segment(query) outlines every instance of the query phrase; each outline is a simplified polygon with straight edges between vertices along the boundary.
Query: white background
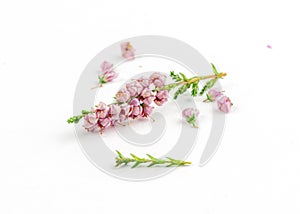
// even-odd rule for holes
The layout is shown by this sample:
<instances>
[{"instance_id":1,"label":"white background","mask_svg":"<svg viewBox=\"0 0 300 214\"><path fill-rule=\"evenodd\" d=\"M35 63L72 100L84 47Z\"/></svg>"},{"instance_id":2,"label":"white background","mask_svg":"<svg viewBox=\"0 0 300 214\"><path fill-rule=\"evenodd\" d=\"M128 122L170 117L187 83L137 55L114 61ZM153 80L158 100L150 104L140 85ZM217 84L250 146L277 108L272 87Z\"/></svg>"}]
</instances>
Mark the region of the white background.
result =
<instances>
[{"instance_id":1,"label":"white background","mask_svg":"<svg viewBox=\"0 0 300 214\"><path fill-rule=\"evenodd\" d=\"M1 101L0 198L0 213L143 213L300 213L300 197L299 94L298 90L300 37L299 24L300 16L297 1L158 1L102 1L96 0L6 1L0 1L0 81ZM125 38L147 34L164 35L183 40L200 51L208 60L215 63L221 71L229 73L222 83L235 105L235 110L227 116L227 123L221 146L212 160L204 167L193 166L179 169L161 179L145 182L126 182L112 178L96 169L81 152L75 137L73 127L65 122L72 112L73 95L79 75L91 58L107 46ZM200 145L189 158L196 163L200 157ZM267 49L266 45L271 45L274 49Z\"/></svg>"}]
</instances>

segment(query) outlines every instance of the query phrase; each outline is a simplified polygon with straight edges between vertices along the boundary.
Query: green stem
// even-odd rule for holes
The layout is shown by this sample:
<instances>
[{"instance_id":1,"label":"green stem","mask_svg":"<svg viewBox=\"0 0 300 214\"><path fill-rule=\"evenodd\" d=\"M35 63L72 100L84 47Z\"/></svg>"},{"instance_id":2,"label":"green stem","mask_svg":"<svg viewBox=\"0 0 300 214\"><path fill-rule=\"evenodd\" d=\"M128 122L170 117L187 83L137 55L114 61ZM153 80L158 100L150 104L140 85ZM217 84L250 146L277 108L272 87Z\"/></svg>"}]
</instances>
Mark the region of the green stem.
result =
<instances>
[{"instance_id":1,"label":"green stem","mask_svg":"<svg viewBox=\"0 0 300 214\"><path fill-rule=\"evenodd\" d=\"M69 118L67 121L69 123L75 123L75 124L77 123L84 117L90 113L92 113L92 111L82 110L82 114L81 115L77 115Z\"/></svg>"},{"instance_id":2,"label":"green stem","mask_svg":"<svg viewBox=\"0 0 300 214\"><path fill-rule=\"evenodd\" d=\"M121 153L118 151L116 151L118 155L116 158L116 164L115 166L117 167L123 164L126 165L127 165L130 163L134 163L132 167L130 168L134 168L140 165L140 164L151 163L146 167L151 167L155 165L166 165L166 167L175 166L180 166L189 165L192 163L181 160L177 160L172 158L167 157L166 159L162 159L156 158L148 154L147 153L148 158L141 158L133 154L129 154L132 156L130 157L126 157Z\"/></svg>"},{"instance_id":3,"label":"green stem","mask_svg":"<svg viewBox=\"0 0 300 214\"><path fill-rule=\"evenodd\" d=\"M181 81L179 82L168 84L160 88L157 88L155 89L156 91L167 90L169 91L181 85L185 85L190 84L190 85L194 83L198 83L199 81L209 79L213 79L217 78L218 79L223 77L227 75L226 73L219 73L214 75L200 76L195 76L186 80Z\"/></svg>"}]
</instances>

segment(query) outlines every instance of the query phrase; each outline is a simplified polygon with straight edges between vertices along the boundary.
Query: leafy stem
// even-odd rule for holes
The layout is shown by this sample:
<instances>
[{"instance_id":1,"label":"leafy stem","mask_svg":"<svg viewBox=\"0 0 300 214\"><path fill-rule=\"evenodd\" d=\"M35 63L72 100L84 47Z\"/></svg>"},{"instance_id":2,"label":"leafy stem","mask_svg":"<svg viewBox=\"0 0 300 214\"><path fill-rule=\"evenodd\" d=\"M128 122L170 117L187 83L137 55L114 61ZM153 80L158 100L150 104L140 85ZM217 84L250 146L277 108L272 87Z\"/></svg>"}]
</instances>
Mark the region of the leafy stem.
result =
<instances>
[{"instance_id":1,"label":"leafy stem","mask_svg":"<svg viewBox=\"0 0 300 214\"><path fill-rule=\"evenodd\" d=\"M147 158L141 158L133 154L129 154L132 156L130 157L125 157L121 152L117 151L116 151L118 155L116 158L116 164L115 166L117 167L123 164L126 166L127 165L130 163L134 163L131 168L135 168L141 164L150 163L146 166L149 167L151 167L155 165L166 165L166 167L175 166L182 166L191 164L191 162L186 162L182 160L178 160L168 157L166 159L162 159L156 158L148 154L147 153Z\"/></svg>"},{"instance_id":2,"label":"leafy stem","mask_svg":"<svg viewBox=\"0 0 300 214\"><path fill-rule=\"evenodd\" d=\"M228 74L224 73L219 73L216 68L213 64L211 64L214 73L213 75L201 76L196 76L189 78L187 78L183 73L175 74L173 70L170 73L171 78L176 82L174 83L168 84L160 88L157 88L156 91L164 90L168 90L169 91L175 89L177 86L178 88L174 95L174 99L178 99L176 98L181 94L185 93L190 87L191 89L191 95L195 97L199 94L201 96L209 89L212 88L217 81L218 79L222 78ZM199 93L199 82L208 79L210 79L203 87Z\"/></svg>"}]
</instances>

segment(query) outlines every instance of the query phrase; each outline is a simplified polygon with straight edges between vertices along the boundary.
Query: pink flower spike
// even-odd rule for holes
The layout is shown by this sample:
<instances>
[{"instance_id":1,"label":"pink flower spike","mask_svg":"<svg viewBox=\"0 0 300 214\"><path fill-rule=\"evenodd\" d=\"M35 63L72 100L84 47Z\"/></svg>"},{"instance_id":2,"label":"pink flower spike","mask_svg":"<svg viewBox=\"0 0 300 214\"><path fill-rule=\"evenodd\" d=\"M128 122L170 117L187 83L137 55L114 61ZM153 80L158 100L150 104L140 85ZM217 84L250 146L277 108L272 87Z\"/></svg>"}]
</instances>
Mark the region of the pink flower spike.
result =
<instances>
[{"instance_id":1,"label":"pink flower spike","mask_svg":"<svg viewBox=\"0 0 300 214\"><path fill-rule=\"evenodd\" d=\"M217 103L219 110L225 113L229 113L231 109L232 104L233 105L231 101L227 96L225 96L221 97L220 99L218 99Z\"/></svg>"},{"instance_id":2,"label":"pink flower spike","mask_svg":"<svg viewBox=\"0 0 300 214\"><path fill-rule=\"evenodd\" d=\"M119 46L121 46L121 50L122 56L123 57L127 59L133 60L135 57L135 50L132 45L128 42L124 42Z\"/></svg>"}]
</instances>

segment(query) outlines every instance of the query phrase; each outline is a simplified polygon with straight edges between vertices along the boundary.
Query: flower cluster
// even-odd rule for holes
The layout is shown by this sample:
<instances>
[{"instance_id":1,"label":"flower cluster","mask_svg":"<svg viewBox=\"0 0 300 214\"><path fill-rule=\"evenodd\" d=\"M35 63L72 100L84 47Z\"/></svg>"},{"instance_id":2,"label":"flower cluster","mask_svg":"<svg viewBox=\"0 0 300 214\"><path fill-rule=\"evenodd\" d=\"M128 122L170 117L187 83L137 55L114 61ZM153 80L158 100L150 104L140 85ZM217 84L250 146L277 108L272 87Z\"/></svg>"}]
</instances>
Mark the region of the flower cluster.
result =
<instances>
[{"instance_id":1,"label":"flower cluster","mask_svg":"<svg viewBox=\"0 0 300 214\"><path fill-rule=\"evenodd\" d=\"M115 96L116 102L112 104L106 105L105 103L101 102L88 114L84 116L84 128L88 131L98 131L102 132L106 127L113 126L117 123L121 123L128 120L143 117L148 118L152 112L153 108L152 104L154 103L159 106L163 105L168 99L168 91L166 90L156 91L155 88L160 87L165 85L166 76L160 73L153 73L149 78L141 77L136 80L132 80L126 84L123 88L119 90Z\"/></svg>"},{"instance_id":2,"label":"flower cluster","mask_svg":"<svg viewBox=\"0 0 300 214\"><path fill-rule=\"evenodd\" d=\"M208 91L206 95L207 99L203 101L206 102L212 102L216 101L219 110L225 113L229 113L233 104L229 98L225 95L224 95L222 91L219 91L215 89L212 89Z\"/></svg>"},{"instance_id":3,"label":"flower cluster","mask_svg":"<svg viewBox=\"0 0 300 214\"><path fill-rule=\"evenodd\" d=\"M133 60L135 57L135 50L131 44L130 42L124 42L120 44L121 48L122 56L123 57L127 59Z\"/></svg>"},{"instance_id":4,"label":"flower cluster","mask_svg":"<svg viewBox=\"0 0 300 214\"><path fill-rule=\"evenodd\" d=\"M113 81L114 79L118 77L118 73L116 73L113 69L113 64L110 63L106 61L104 61L101 66L101 69L99 77L98 75L99 85L101 86L106 83L109 82Z\"/></svg>"}]
</instances>

